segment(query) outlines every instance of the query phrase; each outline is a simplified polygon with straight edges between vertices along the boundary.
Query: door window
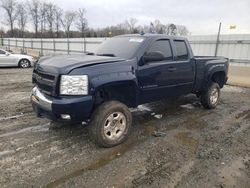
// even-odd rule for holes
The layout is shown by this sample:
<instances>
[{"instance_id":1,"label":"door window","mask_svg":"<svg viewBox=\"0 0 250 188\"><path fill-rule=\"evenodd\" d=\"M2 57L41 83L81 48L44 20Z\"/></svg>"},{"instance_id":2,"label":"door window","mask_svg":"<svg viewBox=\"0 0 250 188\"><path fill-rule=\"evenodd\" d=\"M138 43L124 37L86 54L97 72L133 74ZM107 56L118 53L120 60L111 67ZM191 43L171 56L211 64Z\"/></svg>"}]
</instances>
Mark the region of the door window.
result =
<instances>
[{"instance_id":1,"label":"door window","mask_svg":"<svg viewBox=\"0 0 250 188\"><path fill-rule=\"evenodd\" d=\"M171 61L169 60L173 60L173 56L172 51L169 40L159 40L155 41L146 53L155 52L159 52L163 54L164 56L164 60Z\"/></svg>"},{"instance_id":2,"label":"door window","mask_svg":"<svg viewBox=\"0 0 250 188\"><path fill-rule=\"evenodd\" d=\"M174 41L176 48L177 56L177 60L181 61L183 60L187 60L188 58L188 52L187 47L185 41L174 40L176 41Z\"/></svg>"}]
</instances>

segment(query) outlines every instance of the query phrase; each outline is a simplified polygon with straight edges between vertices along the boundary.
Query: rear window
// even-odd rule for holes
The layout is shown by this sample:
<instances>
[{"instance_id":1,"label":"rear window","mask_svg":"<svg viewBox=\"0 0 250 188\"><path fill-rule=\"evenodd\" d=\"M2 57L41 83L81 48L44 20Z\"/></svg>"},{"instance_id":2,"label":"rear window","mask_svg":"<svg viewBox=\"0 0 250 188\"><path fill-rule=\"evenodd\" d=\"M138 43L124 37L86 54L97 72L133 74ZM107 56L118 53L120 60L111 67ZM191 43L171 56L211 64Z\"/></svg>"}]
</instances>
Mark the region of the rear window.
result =
<instances>
[{"instance_id":1,"label":"rear window","mask_svg":"<svg viewBox=\"0 0 250 188\"><path fill-rule=\"evenodd\" d=\"M188 58L188 52L187 47L185 41L181 41L175 40L174 42L176 47L177 55L177 60L187 60Z\"/></svg>"}]
</instances>

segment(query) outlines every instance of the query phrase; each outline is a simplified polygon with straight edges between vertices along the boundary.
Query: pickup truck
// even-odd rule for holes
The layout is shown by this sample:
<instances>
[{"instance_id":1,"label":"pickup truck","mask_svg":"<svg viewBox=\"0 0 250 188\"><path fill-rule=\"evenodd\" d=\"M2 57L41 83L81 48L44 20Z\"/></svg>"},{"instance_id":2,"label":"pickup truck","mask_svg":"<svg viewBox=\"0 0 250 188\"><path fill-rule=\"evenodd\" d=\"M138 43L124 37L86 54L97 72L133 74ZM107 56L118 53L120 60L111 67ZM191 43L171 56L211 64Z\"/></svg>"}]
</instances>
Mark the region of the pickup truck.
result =
<instances>
[{"instance_id":1,"label":"pickup truck","mask_svg":"<svg viewBox=\"0 0 250 188\"><path fill-rule=\"evenodd\" d=\"M160 34L135 34L133 35L124 35L111 38L102 43L99 48L95 53L91 53L79 55L65 55L41 58L34 68L32 78L34 86L32 90L31 98L33 109L39 117L46 117L56 122L64 121L77 122L89 122L89 132L91 137L99 146L106 147L111 147L120 144L126 140L131 129L132 120L132 116L129 108L136 108L138 105L155 101L168 97L174 97L191 93L195 94L199 97L204 108L209 109L215 108L219 101L220 94L220 90L227 81L228 67L228 59L221 57L194 57L192 50L187 39L182 37L162 35Z\"/></svg>"}]
</instances>

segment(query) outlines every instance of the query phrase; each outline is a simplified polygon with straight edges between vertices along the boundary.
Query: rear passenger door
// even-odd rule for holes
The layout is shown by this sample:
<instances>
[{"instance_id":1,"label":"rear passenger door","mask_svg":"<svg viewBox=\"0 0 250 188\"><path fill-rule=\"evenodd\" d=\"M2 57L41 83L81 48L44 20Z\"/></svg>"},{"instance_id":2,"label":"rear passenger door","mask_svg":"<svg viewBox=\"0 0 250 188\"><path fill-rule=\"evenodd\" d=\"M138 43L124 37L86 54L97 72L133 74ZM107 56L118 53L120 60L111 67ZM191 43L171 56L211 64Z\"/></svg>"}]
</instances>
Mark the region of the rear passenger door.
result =
<instances>
[{"instance_id":1,"label":"rear passenger door","mask_svg":"<svg viewBox=\"0 0 250 188\"><path fill-rule=\"evenodd\" d=\"M187 44L185 40L173 40L172 43L175 49L174 52L174 61L172 62L170 67L172 71L170 71L165 84L169 86L170 86L174 87L175 92L181 94L186 94L191 92L192 91L195 79L195 62L191 57L191 55L188 50Z\"/></svg>"}]
</instances>

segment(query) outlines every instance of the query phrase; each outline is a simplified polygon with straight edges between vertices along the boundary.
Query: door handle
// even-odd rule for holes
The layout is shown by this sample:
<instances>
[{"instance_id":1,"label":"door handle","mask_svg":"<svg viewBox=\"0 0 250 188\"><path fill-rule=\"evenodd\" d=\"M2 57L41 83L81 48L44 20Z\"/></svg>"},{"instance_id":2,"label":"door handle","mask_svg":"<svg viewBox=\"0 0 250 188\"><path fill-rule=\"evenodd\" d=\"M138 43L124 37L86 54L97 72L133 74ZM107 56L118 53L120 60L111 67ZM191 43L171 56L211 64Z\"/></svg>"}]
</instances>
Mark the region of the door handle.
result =
<instances>
[{"instance_id":1,"label":"door handle","mask_svg":"<svg viewBox=\"0 0 250 188\"><path fill-rule=\"evenodd\" d=\"M177 70L177 69L173 67L169 67L167 70L170 72L173 72Z\"/></svg>"}]
</instances>

